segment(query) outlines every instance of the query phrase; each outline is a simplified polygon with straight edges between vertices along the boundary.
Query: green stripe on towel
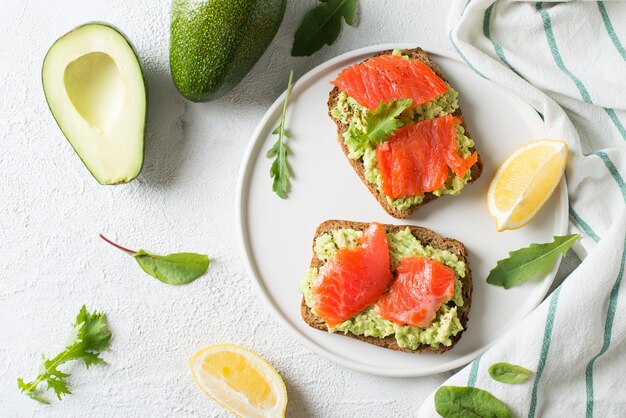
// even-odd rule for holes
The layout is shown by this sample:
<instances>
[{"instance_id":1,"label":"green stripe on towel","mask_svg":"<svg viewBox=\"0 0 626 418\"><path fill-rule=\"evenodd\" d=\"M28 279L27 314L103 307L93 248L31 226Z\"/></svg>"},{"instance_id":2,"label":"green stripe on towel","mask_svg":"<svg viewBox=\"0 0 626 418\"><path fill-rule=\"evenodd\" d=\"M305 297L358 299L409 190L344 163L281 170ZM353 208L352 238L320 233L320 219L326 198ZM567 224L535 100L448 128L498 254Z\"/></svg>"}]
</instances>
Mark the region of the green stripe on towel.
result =
<instances>
[{"instance_id":1,"label":"green stripe on towel","mask_svg":"<svg viewBox=\"0 0 626 418\"><path fill-rule=\"evenodd\" d=\"M569 212L570 217L578 224L589 237L593 239L596 243L599 242L600 238L594 231L580 216L571 206Z\"/></svg>"},{"instance_id":2,"label":"green stripe on towel","mask_svg":"<svg viewBox=\"0 0 626 418\"><path fill-rule=\"evenodd\" d=\"M604 23L605 27L610 38L616 48L624 60L626 60L626 51L618 38L610 19L604 4L602 1L598 1L597 4Z\"/></svg>"},{"instance_id":3,"label":"green stripe on towel","mask_svg":"<svg viewBox=\"0 0 626 418\"><path fill-rule=\"evenodd\" d=\"M589 104L593 104L593 102L588 91L580 79L573 74L565 65L556 43L555 37L553 32L552 25L549 13L544 8L543 10L542 2L538 1L536 4L536 8L540 13L549 46L554 59L558 67L573 81L580 93L584 101ZM624 139L626 140L626 130L619 120L614 110L610 108L603 108Z\"/></svg>"},{"instance_id":4,"label":"green stripe on towel","mask_svg":"<svg viewBox=\"0 0 626 418\"><path fill-rule=\"evenodd\" d=\"M604 338L602 347L598 353L590 360L586 368L585 374L586 380L586 394L587 398L586 409L586 417L589 418L593 417L594 399L593 372L593 368L595 361L607 351L611 342L612 329L615 316L620 287L624 272L626 253L626 240L625 238L622 254L620 268L618 275L613 286L610 294L604 330Z\"/></svg>"},{"instance_id":5,"label":"green stripe on towel","mask_svg":"<svg viewBox=\"0 0 626 418\"><path fill-rule=\"evenodd\" d=\"M540 355L540 357L535 375L528 416L530 418L534 418L536 413L538 388L540 379L542 375L546 363L551 341L554 322L558 301L561 289L561 285L559 285L553 293L551 298L545 325L544 334Z\"/></svg>"},{"instance_id":6,"label":"green stripe on towel","mask_svg":"<svg viewBox=\"0 0 626 418\"><path fill-rule=\"evenodd\" d=\"M614 110L610 108L604 108L605 111L609 116L620 133L622 137L626 140L626 130L619 120Z\"/></svg>"},{"instance_id":7,"label":"green stripe on towel","mask_svg":"<svg viewBox=\"0 0 626 418\"><path fill-rule=\"evenodd\" d=\"M601 151L596 151L589 154L592 155L596 155L602 159L607 169L618 185L622 194L622 196L626 204L626 184L620 174L618 170L611 160L609 156L605 152Z\"/></svg>"},{"instance_id":8,"label":"green stripe on towel","mask_svg":"<svg viewBox=\"0 0 626 418\"><path fill-rule=\"evenodd\" d=\"M476 382L477 378L478 369L482 355L475 359L472 363L472 364L468 378L468 381L467 386L472 387L474 387Z\"/></svg>"},{"instance_id":9,"label":"green stripe on towel","mask_svg":"<svg viewBox=\"0 0 626 418\"><path fill-rule=\"evenodd\" d=\"M450 31L449 33L448 31L448 36L449 40L454 48L458 54L473 71L483 78L488 79L488 78L469 62L465 56L457 46L454 41L451 35L452 31Z\"/></svg>"},{"instance_id":10,"label":"green stripe on towel","mask_svg":"<svg viewBox=\"0 0 626 418\"><path fill-rule=\"evenodd\" d=\"M536 8L539 12L541 16L548 43L549 46L554 59L557 65L575 84L585 102L592 104L591 98L587 90L583 84L565 65L558 49L553 31L550 17L547 11L543 9L542 2L538 1L536 4Z\"/></svg>"},{"instance_id":11,"label":"green stripe on towel","mask_svg":"<svg viewBox=\"0 0 626 418\"><path fill-rule=\"evenodd\" d=\"M490 26L491 14L496 2L493 2L485 11L483 22L483 32L486 38L490 40L499 59L511 70L521 78L523 78L519 72L509 63L505 55L502 47L496 42L492 38L490 32Z\"/></svg>"}]
</instances>

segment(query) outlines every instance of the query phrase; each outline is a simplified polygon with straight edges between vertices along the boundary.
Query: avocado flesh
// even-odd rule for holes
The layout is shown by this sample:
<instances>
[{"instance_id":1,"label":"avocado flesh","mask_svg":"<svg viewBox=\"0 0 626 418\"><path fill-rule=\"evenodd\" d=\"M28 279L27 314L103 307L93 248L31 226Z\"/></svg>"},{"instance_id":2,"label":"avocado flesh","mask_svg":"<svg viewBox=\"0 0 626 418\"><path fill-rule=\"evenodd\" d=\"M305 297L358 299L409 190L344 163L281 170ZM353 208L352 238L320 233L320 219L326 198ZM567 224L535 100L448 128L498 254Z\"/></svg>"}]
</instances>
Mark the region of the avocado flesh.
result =
<instances>
[{"instance_id":1,"label":"avocado flesh","mask_svg":"<svg viewBox=\"0 0 626 418\"><path fill-rule=\"evenodd\" d=\"M43 88L50 110L63 133L87 168L100 184L112 184L127 183L136 177L142 168L147 104L143 75L136 55L127 40L115 29L107 25L94 23L81 26L58 39L49 50L44 60L42 72Z\"/></svg>"},{"instance_id":2,"label":"avocado flesh","mask_svg":"<svg viewBox=\"0 0 626 418\"><path fill-rule=\"evenodd\" d=\"M274 37L282 21L286 6L286 0L173 0L172 6L170 46L170 64L172 76L175 86L184 97L195 102L204 102L222 97L241 81L262 55Z\"/></svg>"}]
</instances>

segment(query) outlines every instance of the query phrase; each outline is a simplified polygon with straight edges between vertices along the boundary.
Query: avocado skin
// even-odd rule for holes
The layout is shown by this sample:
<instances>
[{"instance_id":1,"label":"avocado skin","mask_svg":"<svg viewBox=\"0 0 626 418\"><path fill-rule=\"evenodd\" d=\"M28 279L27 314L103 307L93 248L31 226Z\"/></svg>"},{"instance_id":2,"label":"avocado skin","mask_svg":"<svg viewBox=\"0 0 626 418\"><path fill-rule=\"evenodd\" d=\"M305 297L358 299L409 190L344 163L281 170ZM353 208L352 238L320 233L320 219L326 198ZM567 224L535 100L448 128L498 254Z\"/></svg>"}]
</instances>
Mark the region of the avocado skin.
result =
<instances>
[{"instance_id":1,"label":"avocado skin","mask_svg":"<svg viewBox=\"0 0 626 418\"><path fill-rule=\"evenodd\" d=\"M179 92L190 101L199 102L206 102L223 96L242 80L258 60L274 37L282 21L286 6L286 0L173 0L172 7L170 41L170 64L173 81Z\"/></svg>"}]
</instances>

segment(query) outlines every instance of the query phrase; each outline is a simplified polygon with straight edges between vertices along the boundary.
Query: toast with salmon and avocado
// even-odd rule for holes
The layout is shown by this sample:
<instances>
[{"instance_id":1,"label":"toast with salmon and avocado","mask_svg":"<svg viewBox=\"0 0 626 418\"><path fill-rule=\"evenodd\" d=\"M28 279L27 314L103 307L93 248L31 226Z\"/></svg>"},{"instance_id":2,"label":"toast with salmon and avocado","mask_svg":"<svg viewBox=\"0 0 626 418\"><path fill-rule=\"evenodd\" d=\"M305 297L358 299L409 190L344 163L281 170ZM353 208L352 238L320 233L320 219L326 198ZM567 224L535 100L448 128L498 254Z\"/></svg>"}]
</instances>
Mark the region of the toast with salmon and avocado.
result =
<instances>
[{"instance_id":1,"label":"toast with salmon and avocado","mask_svg":"<svg viewBox=\"0 0 626 418\"><path fill-rule=\"evenodd\" d=\"M430 230L415 226L400 226L333 220L329 220L318 226L313 243L313 255L309 269L299 286L302 294L301 314L304 321L313 328L334 333L340 333L371 344L397 351L442 353L451 349L467 327L472 295L472 278L465 246L457 240L442 237Z\"/></svg>"},{"instance_id":2,"label":"toast with salmon and avocado","mask_svg":"<svg viewBox=\"0 0 626 418\"><path fill-rule=\"evenodd\" d=\"M457 195L465 185L476 180L482 172L482 161L468 132L457 98L458 94L450 85L439 68L421 48L384 51L362 62L342 70L331 84L335 86L330 93L328 103L329 114L337 126L337 139L354 170L388 213L397 218L408 218L415 209L443 195Z\"/></svg>"}]
</instances>

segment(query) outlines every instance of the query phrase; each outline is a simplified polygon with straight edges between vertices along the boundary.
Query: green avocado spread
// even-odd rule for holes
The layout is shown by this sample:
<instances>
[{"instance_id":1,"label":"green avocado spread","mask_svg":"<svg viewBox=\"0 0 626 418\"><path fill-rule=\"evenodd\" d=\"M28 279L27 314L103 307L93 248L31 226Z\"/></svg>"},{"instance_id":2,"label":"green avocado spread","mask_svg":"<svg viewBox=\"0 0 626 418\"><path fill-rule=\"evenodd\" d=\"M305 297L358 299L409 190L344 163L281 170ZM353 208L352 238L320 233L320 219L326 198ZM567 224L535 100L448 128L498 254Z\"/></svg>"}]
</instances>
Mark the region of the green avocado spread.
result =
<instances>
[{"instance_id":1,"label":"green avocado spread","mask_svg":"<svg viewBox=\"0 0 626 418\"><path fill-rule=\"evenodd\" d=\"M407 228L398 232L387 234L392 272L402 258L416 256L437 260L453 269L455 275L454 294L451 300L445 302L440 308L434 321L426 328L398 324L383 318L370 307L334 328L329 328L329 332L350 332L354 334L381 338L394 335L399 346L405 348L415 349L421 345L427 345L436 348L442 345L449 347L452 343L452 338L463 329L457 314L457 307L463 306L461 278L465 277L465 263L454 254L445 250L436 249L430 246L423 246L419 240ZM326 262L341 248L352 248L359 245L362 232L351 229L341 229L319 235L315 242L314 251L319 259ZM313 282L318 274L317 269L311 267L301 282L300 290L304 297L306 305L315 313L312 289Z\"/></svg>"},{"instance_id":2,"label":"green avocado spread","mask_svg":"<svg viewBox=\"0 0 626 418\"><path fill-rule=\"evenodd\" d=\"M338 96L337 103L331 110L331 115L349 127L343 135L345 144L348 149L348 158L362 161L364 168L364 174L367 181L375 185L381 191L382 178L378 168L375 147L371 146L364 147L355 140L357 132L367 133L367 129L365 116L370 109L360 105L343 91ZM452 113L458 108L457 92L449 86L448 91L431 101L407 110L402 113L399 118L405 124L410 124ZM446 194L453 195L459 194L461 190L471 179L471 174L469 170L462 179L449 170L448 178L441 188L430 193L439 196ZM457 152L463 158L470 157L474 142L466 136L463 127L457 125ZM402 196L395 199L387 198L388 203L398 210L405 210L414 205L423 202L424 194L412 196ZM399 50L394 50L394 55L401 55Z\"/></svg>"}]
</instances>

